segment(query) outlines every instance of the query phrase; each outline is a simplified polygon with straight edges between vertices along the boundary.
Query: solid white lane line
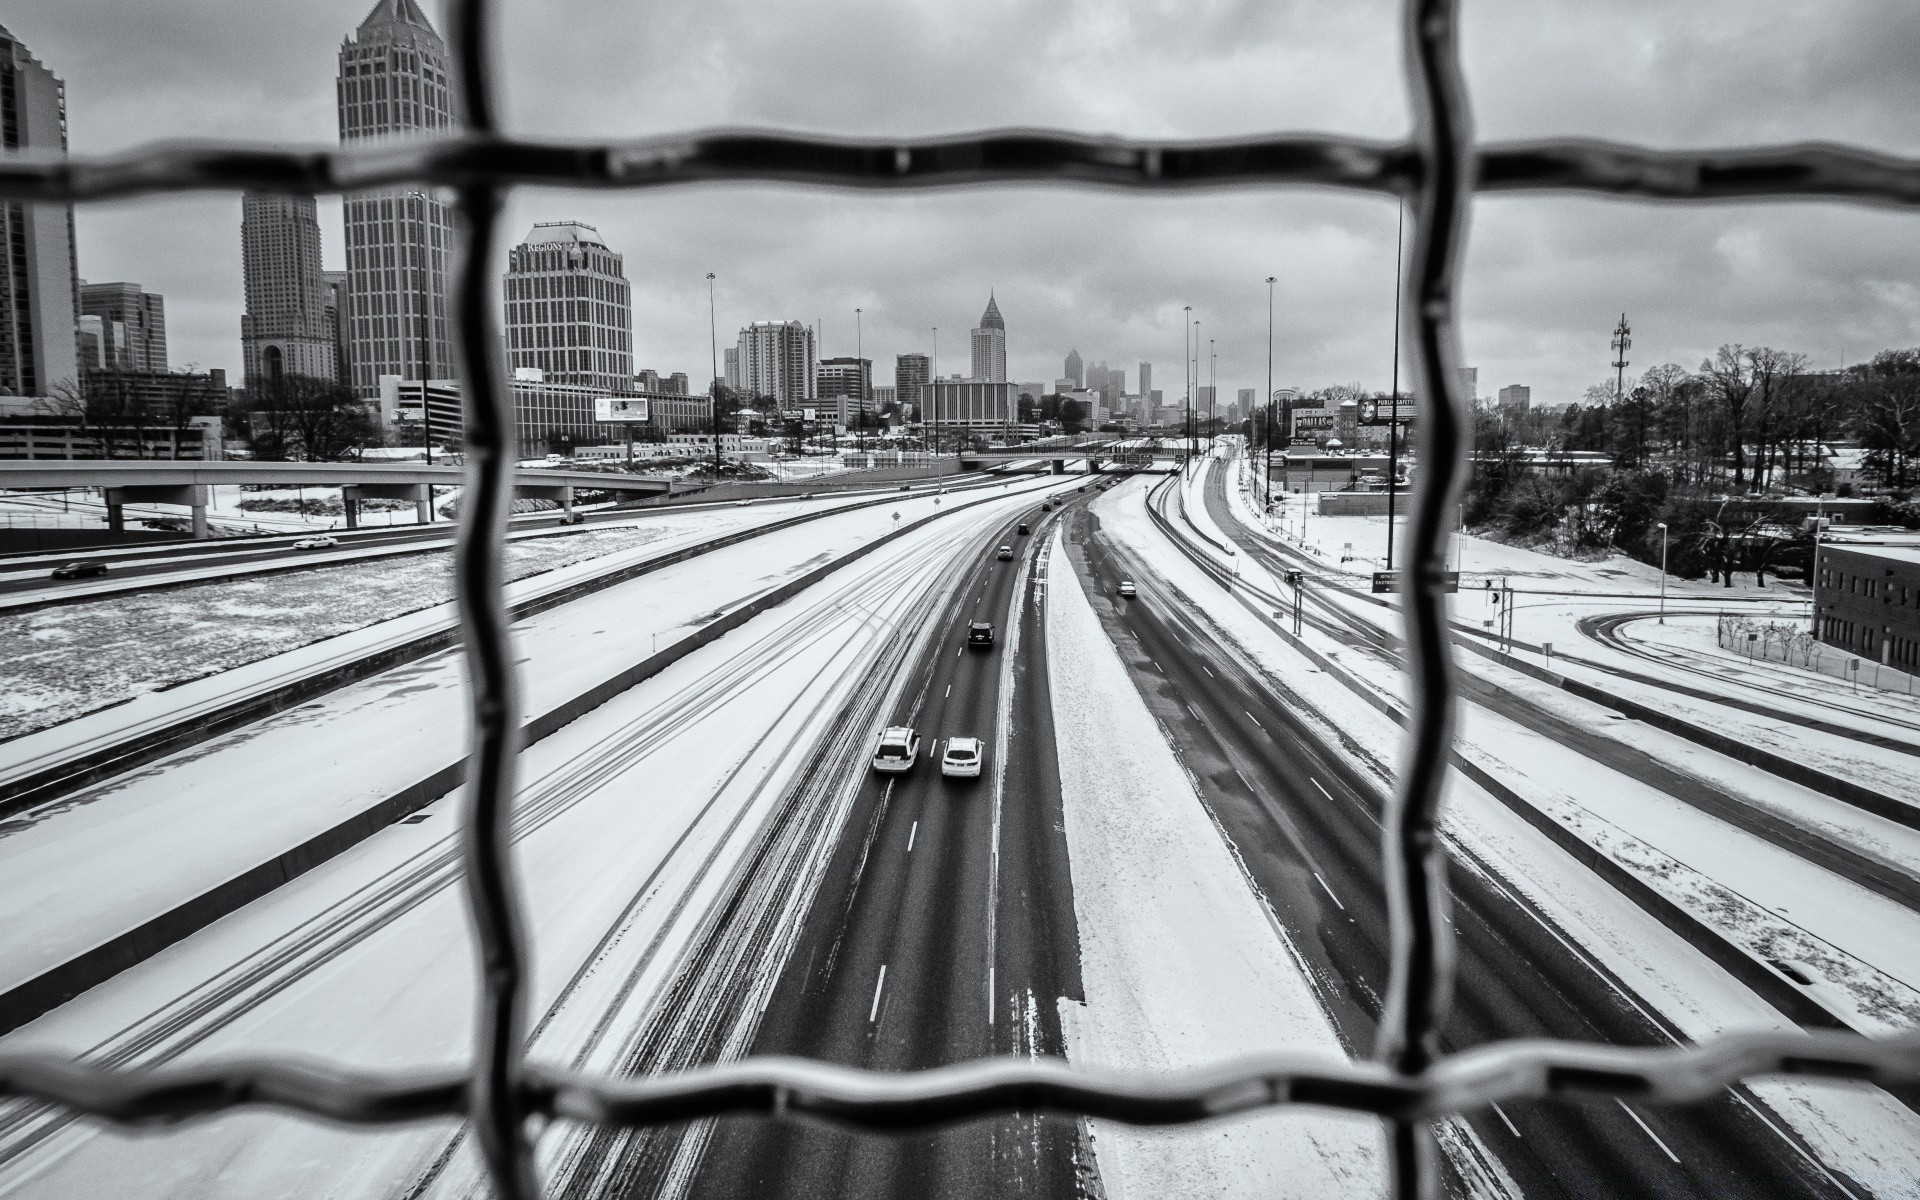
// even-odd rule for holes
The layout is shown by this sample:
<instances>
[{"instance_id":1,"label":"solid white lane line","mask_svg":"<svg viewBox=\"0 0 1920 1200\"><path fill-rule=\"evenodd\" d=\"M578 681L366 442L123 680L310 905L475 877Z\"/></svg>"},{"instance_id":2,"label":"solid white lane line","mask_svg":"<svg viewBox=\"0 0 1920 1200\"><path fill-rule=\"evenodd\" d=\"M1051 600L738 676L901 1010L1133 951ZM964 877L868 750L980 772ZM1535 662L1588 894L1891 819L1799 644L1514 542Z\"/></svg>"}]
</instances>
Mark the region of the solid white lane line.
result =
<instances>
[{"instance_id":1,"label":"solid white lane line","mask_svg":"<svg viewBox=\"0 0 1920 1200\"><path fill-rule=\"evenodd\" d=\"M1309 777L1314 786L1331 802L1333 799L1328 791L1319 782L1317 778Z\"/></svg>"},{"instance_id":2,"label":"solid white lane line","mask_svg":"<svg viewBox=\"0 0 1920 1200\"><path fill-rule=\"evenodd\" d=\"M878 1006L881 996L887 969L886 964L883 964L878 976L870 1010L869 1020L871 1024L876 1020Z\"/></svg>"},{"instance_id":3,"label":"solid white lane line","mask_svg":"<svg viewBox=\"0 0 1920 1200\"><path fill-rule=\"evenodd\" d=\"M1501 1107L1496 1101L1491 1106L1515 1138L1522 1138L1520 1132Z\"/></svg>"},{"instance_id":4,"label":"solid white lane line","mask_svg":"<svg viewBox=\"0 0 1920 1200\"><path fill-rule=\"evenodd\" d=\"M917 820L913 822L910 832L909 842L907 848L908 853L912 852L917 834Z\"/></svg>"},{"instance_id":5,"label":"solid white lane line","mask_svg":"<svg viewBox=\"0 0 1920 1200\"><path fill-rule=\"evenodd\" d=\"M1658 1137L1638 1114L1634 1113L1624 1102L1616 1097L1616 1102L1663 1152L1674 1164L1678 1164L1682 1161L1676 1156L1663 1140Z\"/></svg>"},{"instance_id":6,"label":"solid white lane line","mask_svg":"<svg viewBox=\"0 0 1920 1200\"><path fill-rule=\"evenodd\" d=\"M1248 710L1243 710L1243 711L1253 723L1264 731L1264 727Z\"/></svg>"},{"instance_id":7,"label":"solid white lane line","mask_svg":"<svg viewBox=\"0 0 1920 1200\"><path fill-rule=\"evenodd\" d=\"M1315 870L1314 876L1323 889L1341 911L1345 911L1344 906L1339 900L1337 896L1319 873Z\"/></svg>"}]
</instances>

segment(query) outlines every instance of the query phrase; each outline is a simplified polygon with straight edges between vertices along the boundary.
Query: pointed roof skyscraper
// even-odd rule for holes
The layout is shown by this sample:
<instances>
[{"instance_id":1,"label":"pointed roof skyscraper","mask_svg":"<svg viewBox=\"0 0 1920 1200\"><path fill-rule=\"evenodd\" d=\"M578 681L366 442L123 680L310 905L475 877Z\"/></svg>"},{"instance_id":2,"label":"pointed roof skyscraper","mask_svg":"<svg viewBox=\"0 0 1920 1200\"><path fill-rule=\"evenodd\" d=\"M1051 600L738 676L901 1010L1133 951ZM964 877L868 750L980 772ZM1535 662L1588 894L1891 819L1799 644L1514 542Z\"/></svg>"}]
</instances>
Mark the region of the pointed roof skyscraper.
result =
<instances>
[{"instance_id":1,"label":"pointed roof skyscraper","mask_svg":"<svg viewBox=\"0 0 1920 1200\"><path fill-rule=\"evenodd\" d=\"M382 25L408 25L423 29L438 36L431 22L414 0L378 0L368 15L360 24L357 31L363 34Z\"/></svg>"},{"instance_id":2,"label":"pointed roof skyscraper","mask_svg":"<svg viewBox=\"0 0 1920 1200\"><path fill-rule=\"evenodd\" d=\"M984 312L979 327L983 329L996 329L1004 332L1005 324L1001 314L997 307L997 303L991 290L989 303Z\"/></svg>"}]
</instances>

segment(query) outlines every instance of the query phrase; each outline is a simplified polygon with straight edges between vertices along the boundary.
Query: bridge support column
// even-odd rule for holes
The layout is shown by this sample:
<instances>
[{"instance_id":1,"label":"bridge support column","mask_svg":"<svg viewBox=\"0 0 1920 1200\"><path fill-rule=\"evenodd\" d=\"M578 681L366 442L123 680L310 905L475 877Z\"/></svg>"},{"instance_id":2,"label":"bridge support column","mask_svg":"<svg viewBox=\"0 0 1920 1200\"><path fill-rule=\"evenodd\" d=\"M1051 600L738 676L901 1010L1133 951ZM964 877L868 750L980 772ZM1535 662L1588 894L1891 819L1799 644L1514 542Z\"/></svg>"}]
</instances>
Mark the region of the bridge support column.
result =
<instances>
[{"instance_id":1,"label":"bridge support column","mask_svg":"<svg viewBox=\"0 0 1920 1200\"><path fill-rule=\"evenodd\" d=\"M342 497L345 527L348 530L357 530L359 526L360 497L352 486L342 487Z\"/></svg>"},{"instance_id":2,"label":"bridge support column","mask_svg":"<svg viewBox=\"0 0 1920 1200\"><path fill-rule=\"evenodd\" d=\"M564 513L570 517L573 512L573 487L569 485L523 485L515 487L516 495L522 498L551 500L559 504Z\"/></svg>"},{"instance_id":3,"label":"bridge support column","mask_svg":"<svg viewBox=\"0 0 1920 1200\"><path fill-rule=\"evenodd\" d=\"M417 519L424 525L432 522L431 497L432 484L358 484L342 486L342 499L347 515L347 528L358 528L359 503L371 499L411 501L415 503Z\"/></svg>"},{"instance_id":4,"label":"bridge support column","mask_svg":"<svg viewBox=\"0 0 1920 1200\"><path fill-rule=\"evenodd\" d=\"M1055 459L1051 461L1051 474L1066 474L1066 465L1064 459Z\"/></svg>"},{"instance_id":5,"label":"bridge support column","mask_svg":"<svg viewBox=\"0 0 1920 1200\"><path fill-rule=\"evenodd\" d=\"M154 503L180 505L190 507L192 536L196 539L207 539L210 535L207 513L209 490L207 485L183 484L179 485L148 485L106 488L104 497L108 510L110 532L124 532L123 505L127 503Z\"/></svg>"}]
</instances>

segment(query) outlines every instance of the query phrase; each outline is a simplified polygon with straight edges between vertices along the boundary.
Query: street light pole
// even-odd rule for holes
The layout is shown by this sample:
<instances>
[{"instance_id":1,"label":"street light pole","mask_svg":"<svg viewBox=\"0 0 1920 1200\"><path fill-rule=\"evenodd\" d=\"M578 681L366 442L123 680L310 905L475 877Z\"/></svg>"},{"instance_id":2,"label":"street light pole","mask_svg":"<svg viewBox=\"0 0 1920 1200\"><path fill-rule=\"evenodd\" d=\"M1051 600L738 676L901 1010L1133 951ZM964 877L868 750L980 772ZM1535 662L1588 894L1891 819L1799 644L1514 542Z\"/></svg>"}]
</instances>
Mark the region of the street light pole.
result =
<instances>
[{"instance_id":1,"label":"street light pole","mask_svg":"<svg viewBox=\"0 0 1920 1200\"><path fill-rule=\"evenodd\" d=\"M1183 369L1186 379L1185 416L1187 448L1187 459L1183 466L1190 464L1195 451L1193 421L1193 364L1190 342L1194 324L1191 319L1192 306L1185 306L1183 322Z\"/></svg>"},{"instance_id":2,"label":"street light pole","mask_svg":"<svg viewBox=\"0 0 1920 1200\"><path fill-rule=\"evenodd\" d=\"M1667 567L1669 532L1667 522L1658 522L1657 527L1662 531L1662 546L1661 569L1659 615L1658 623L1664 625L1665 600L1667 585Z\"/></svg>"},{"instance_id":3,"label":"street light pole","mask_svg":"<svg viewBox=\"0 0 1920 1200\"><path fill-rule=\"evenodd\" d=\"M865 424L868 384L868 375L864 359L863 342L862 309L856 306L856 370L860 388L859 428L860 432L859 442L862 454L866 451L865 434Z\"/></svg>"},{"instance_id":4,"label":"street light pole","mask_svg":"<svg viewBox=\"0 0 1920 1200\"><path fill-rule=\"evenodd\" d=\"M1269 323L1267 353L1267 376L1266 387L1268 397L1266 431L1265 464L1266 487L1265 492L1265 508L1270 512L1272 501L1272 487L1271 470L1274 433L1273 376L1274 306L1274 288L1276 277L1265 278L1269 288Z\"/></svg>"},{"instance_id":5,"label":"street light pole","mask_svg":"<svg viewBox=\"0 0 1920 1200\"><path fill-rule=\"evenodd\" d=\"M938 426L937 385L939 377L938 368L938 331L936 325L932 329L932 368L928 399L931 409L933 452L938 454Z\"/></svg>"},{"instance_id":6,"label":"street light pole","mask_svg":"<svg viewBox=\"0 0 1920 1200\"><path fill-rule=\"evenodd\" d=\"M1214 339L1209 339L1209 420L1216 438L1219 432L1217 412L1217 357L1214 351Z\"/></svg>"},{"instance_id":7,"label":"street light pole","mask_svg":"<svg viewBox=\"0 0 1920 1200\"><path fill-rule=\"evenodd\" d=\"M715 483L719 483L722 463L721 448L721 418L719 400L719 383L717 361L717 325L714 296L715 274L710 272L705 276L709 284L710 316L710 364L711 372L710 397L713 419Z\"/></svg>"},{"instance_id":8,"label":"street light pole","mask_svg":"<svg viewBox=\"0 0 1920 1200\"><path fill-rule=\"evenodd\" d=\"M1389 439L1388 517L1386 569L1390 571L1394 568L1394 549L1396 514L1397 474L1398 377L1401 326L1404 217L1405 205L1400 201L1396 240L1396 280L1394 292L1394 322L1392 380L1388 425Z\"/></svg>"}]
</instances>

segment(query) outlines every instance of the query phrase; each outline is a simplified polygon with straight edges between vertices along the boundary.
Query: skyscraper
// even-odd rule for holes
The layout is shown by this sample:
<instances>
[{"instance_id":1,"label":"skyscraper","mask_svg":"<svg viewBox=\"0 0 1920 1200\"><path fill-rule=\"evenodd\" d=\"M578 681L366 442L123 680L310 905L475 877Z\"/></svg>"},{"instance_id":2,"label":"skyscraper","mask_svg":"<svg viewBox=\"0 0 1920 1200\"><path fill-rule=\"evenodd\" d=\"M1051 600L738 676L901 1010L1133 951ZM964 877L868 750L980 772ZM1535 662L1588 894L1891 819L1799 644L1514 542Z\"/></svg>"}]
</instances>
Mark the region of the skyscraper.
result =
<instances>
[{"instance_id":1,"label":"skyscraper","mask_svg":"<svg viewBox=\"0 0 1920 1200\"><path fill-rule=\"evenodd\" d=\"M325 271L323 275L328 291L327 329L332 343L335 365L335 378L343 382L351 379L347 324L350 307L350 277L347 271Z\"/></svg>"},{"instance_id":2,"label":"skyscraper","mask_svg":"<svg viewBox=\"0 0 1920 1200\"><path fill-rule=\"evenodd\" d=\"M895 385L897 399L900 403L914 405L917 410L923 410L928 403L924 387L932 381L930 357L920 353L905 353L896 356Z\"/></svg>"},{"instance_id":3,"label":"skyscraper","mask_svg":"<svg viewBox=\"0 0 1920 1200\"><path fill-rule=\"evenodd\" d=\"M243 198L242 227L245 310L241 322L245 385L251 395L267 382L291 375L330 380L338 379L338 354L334 339L335 319L328 314L334 298L321 263L321 240L314 197L248 192Z\"/></svg>"},{"instance_id":4,"label":"skyscraper","mask_svg":"<svg viewBox=\"0 0 1920 1200\"><path fill-rule=\"evenodd\" d=\"M869 359L850 357L822 359L817 366L816 380L817 394L823 398L847 396L860 401L864 407L872 395L872 363Z\"/></svg>"},{"instance_id":5,"label":"skyscraper","mask_svg":"<svg viewBox=\"0 0 1920 1200\"><path fill-rule=\"evenodd\" d=\"M1065 360L1063 378L1072 381L1072 386L1077 389L1085 386L1085 377L1083 360L1076 348L1070 350Z\"/></svg>"},{"instance_id":6,"label":"skyscraper","mask_svg":"<svg viewBox=\"0 0 1920 1200\"><path fill-rule=\"evenodd\" d=\"M740 386L739 351L738 346L726 348L723 352L723 376L725 384L729 389L738 390Z\"/></svg>"},{"instance_id":7,"label":"skyscraper","mask_svg":"<svg viewBox=\"0 0 1920 1200\"><path fill-rule=\"evenodd\" d=\"M348 328L353 390L366 398L378 395L378 378L389 374L412 380L452 378L454 365L445 276L454 238L450 210L425 188L408 187L350 194L344 202L351 307ZM380 0L340 50L337 94L340 136L343 143L386 137L411 137L452 132L455 122L445 44L414 0Z\"/></svg>"},{"instance_id":8,"label":"skyscraper","mask_svg":"<svg viewBox=\"0 0 1920 1200\"><path fill-rule=\"evenodd\" d=\"M972 378L979 381L998 382L1006 380L1006 343L1005 324L991 292L989 303L983 314L979 326L972 331Z\"/></svg>"},{"instance_id":9,"label":"skyscraper","mask_svg":"<svg viewBox=\"0 0 1920 1200\"><path fill-rule=\"evenodd\" d=\"M818 397L814 330L799 321L783 322L756 322L740 330L737 348L741 390L750 397L771 397L783 409L795 408Z\"/></svg>"},{"instance_id":10,"label":"skyscraper","mask_svg":"<svg viewBox=\"0 0 1920 1200\"><path fill-rule=\"evenodd\" d=\"M0 394L33 397L51 396L56 388L77 387L79 309L72 207L64 204L31 203L14 200L0 203ZM63 82L6 31L0 27L0 148L66 152L66 120Z\"/></svg>"},{"instance_id":11,"label":"skyscraper","mask_svg":"<svg viewBox=\"0 0 1920 1200\"><path fill-rule=\"evenodd\" d=\"M630 287L624 277L622 256L607 248L595 227L577 222L536 223L526 240L511 251L503 289L506 314L506 346L511 367L543 369L548 382L583 385L620 393L629 390L633 382Z\"/></svg>"},{"instance_id":12,"label":"skyscraper","mask_svg":"<svg viewBox=\"0 0 1920 1200\"><path fill-rule=\"evenodd\" d=\"M82 281L80 287L81 315L99 318L103 323L118 323L122 331L120 361L106 364L116 369L166 373L169 369L163 296L145 291L139 284L123 282L93 283Z\"/></svg>"},{"instance_id":13,"label":"skyscraper","mask_svg":"<svg viewBox=\"0 0 1920 1200\"><path fill-rule=\"evenodd\" d=\"M1138 364L1138 391L1142 396L1150 397L1153 390L1151 386L1152 366L1150 362L1143 361Z\"/></svg>"}]
</instances>

